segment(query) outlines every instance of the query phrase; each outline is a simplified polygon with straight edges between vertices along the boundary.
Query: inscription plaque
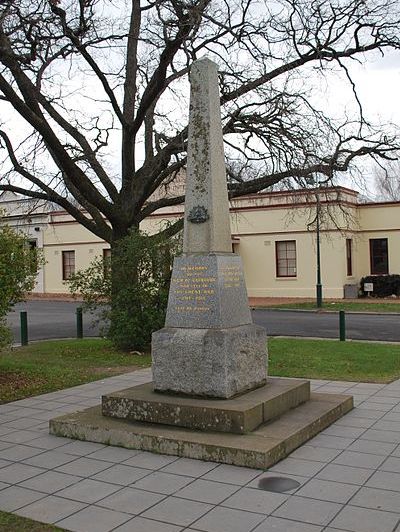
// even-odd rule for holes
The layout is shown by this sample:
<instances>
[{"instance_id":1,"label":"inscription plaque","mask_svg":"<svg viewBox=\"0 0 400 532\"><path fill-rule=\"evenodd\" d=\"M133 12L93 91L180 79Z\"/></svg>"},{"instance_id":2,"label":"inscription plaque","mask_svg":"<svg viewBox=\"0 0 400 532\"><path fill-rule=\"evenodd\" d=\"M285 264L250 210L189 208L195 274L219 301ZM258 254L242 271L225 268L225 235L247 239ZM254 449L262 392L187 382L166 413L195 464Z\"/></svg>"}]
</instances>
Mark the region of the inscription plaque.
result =
<instances>
[{"instance_id":1,"label":"inscription plaque","mask_svg":"<svg viewBox=\"0 0 400 532\"><path fill-rule=\"evenodd\" d=\"M166 327L196 327L200 328L217 327L231 327L251 323L250 312L247 305L241 304L247 300L247 293L243 276L240 257L236 255L211 254L207 256L194 256L179 257L175 259L170 289L166 322Z\"/></svg>"}]
</instances>

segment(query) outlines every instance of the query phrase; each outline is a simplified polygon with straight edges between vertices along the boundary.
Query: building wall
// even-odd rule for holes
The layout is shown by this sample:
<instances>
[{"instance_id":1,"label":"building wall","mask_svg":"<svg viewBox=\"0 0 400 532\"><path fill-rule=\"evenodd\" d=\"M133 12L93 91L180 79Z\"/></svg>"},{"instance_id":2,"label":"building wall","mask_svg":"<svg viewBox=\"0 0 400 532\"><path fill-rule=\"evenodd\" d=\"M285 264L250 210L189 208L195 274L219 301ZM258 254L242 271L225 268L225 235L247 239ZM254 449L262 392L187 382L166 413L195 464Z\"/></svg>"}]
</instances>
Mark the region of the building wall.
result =
<instances>
[{"instance_id":1,"label":"building wall","mask_svg":"<svg viewBox=\"0 0 400 532\"><path fill-rule=\"evenodd\" d=\"M63 213L52 213L50 217L44 236L45 275L44 290L47 293L64 293L69 291L68 284L62 279L62 251L75 251L75 271L86 269L96 256L102 256L104 249L109 249L110 245L102 240L75 221L70 216Z\"/></svg>"},{"instance_id":2,"label":"building wall","mask_svg":"<svg viewBox=\"0 0 400 532\"><path fill-rule=\"evenodd\" d=\"M293 193L278 193L272 194L260 194L255 197L240 198L233 201L231 211L231 227L235 252L242 256L249 297L314 297L316 281L316 233L315 228L316 200L315 196L301 192ZM356 204L357 193L341 188L340 206L335 196L323 195L319 196L321 227L320 237L321 249L321 273L324 298L342 298L344 284L358 284L361 277L370 274L370 262L369 239L374 238L388 238L389 273L400 273L400 203L366 204ZM76 270L86 269L96 256L102 256L104 249L109 249L110 245L91 233L65 213L61 211L45 213L34 219L18 218L18 214L9 217L9 223L16 224L30 236L37 239L38 246L43 248L46 263L38 278L36 291L48 293L68 293L68 287L62 278L62 251L74 251ZM278 277L276 273L276 241L294 240L296 244L296 277ZM183 216L183 206L178 206L158 211L142 223L141 229L149 233L158 232L161 228ZM346 251L346 239L352 239L352 276L347 276Z\"/></svg>"}]
</instances>

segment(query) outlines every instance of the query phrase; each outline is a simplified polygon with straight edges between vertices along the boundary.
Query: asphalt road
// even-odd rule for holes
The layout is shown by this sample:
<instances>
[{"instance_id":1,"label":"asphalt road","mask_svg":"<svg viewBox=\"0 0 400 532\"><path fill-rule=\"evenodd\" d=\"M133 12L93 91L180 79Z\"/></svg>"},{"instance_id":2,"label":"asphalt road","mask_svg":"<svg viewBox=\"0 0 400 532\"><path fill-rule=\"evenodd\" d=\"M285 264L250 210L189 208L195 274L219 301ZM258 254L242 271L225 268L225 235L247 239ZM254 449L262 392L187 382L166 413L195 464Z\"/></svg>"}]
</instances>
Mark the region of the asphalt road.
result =
<instances>
[{"instance_id":1,"label":"asphalt road","mask_svg":"<svg viewBox=\"0 0 400 532\"><path fill-rule=\"evenodd\" d=\"M35 340L57 338L71 338L76 336L76 309L82 303L74 302L52 301L27 301L29 302L17 304L12 312L8 314L7 320L13 332L15 343L20 342L20 311L24 310L27 311L28 323L28 336L29 340ZM92 319L90 315L84 315L83 320L83 328L84 336L99 336L99 331L98 327L92 327Z\"/></svg>"},{"instance_id":2,"label":"asphalt road","mask_svg":"<svg viewBox=\"0 0 400 532\"><path fill-rule=\"evenodd\" d=\"M339 313L330 313L302 312L270 310L253 310L253 321L264 327L270 336L297 336L306 337L339 338ZM346 313L346 338L357 340L371 340L400 342L400 315L389 315Z\"/></svg>"},{"instance_id":3,"label":"asphalt road","mask_svg":"<svg viewBox=\"0 0 400 532\"><path fill-rule=\"evenodd\" d=\"M28 314L28 328L30 340L75 337L76 333L76 326L75 309L81 304L74 302L46 301L29 301L29 302L16 305L15 310L8 315L8 321L13 330L15 343L20 341L19 322L19 310L26 310ZM253 311L254 322L266 328L269 336L291 336L337 338L339 334L339 319L337 313L324 313L266 310L257 309ZM389 341L400 341L400 315L378 315L356 314L346 313L346 337L350 339ZM84 315L84 336L99 336L98 327L91 327L92 321L90 315Z\"/></svg>"}]
</instances>

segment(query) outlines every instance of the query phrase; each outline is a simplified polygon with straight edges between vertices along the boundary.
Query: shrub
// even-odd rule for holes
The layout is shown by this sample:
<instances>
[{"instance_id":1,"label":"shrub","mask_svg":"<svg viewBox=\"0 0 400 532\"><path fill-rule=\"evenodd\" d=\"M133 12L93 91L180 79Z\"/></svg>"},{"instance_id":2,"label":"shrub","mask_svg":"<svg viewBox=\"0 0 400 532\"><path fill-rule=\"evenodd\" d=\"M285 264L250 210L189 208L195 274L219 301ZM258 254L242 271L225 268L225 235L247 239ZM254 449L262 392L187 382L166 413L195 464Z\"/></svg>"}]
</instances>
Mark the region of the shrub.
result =
<instances>
[{"instance_id":1,"label":"shrub","mask_svg":"<svg viewBox=\"0 0 400 532\"><path fill-rule=\"evenodd\" d=\"M392 295L400 296L400 275L396 274L390 275L379 275L367 276L361 279L361 289L363 294L367 294L364 291L364 283L373 283L374 291L370 294L374 297L388 297Z\"/></svg>"},{"instance_id":2,"label":"shrub","mask_svg":"<svg viewBox=\"0 0 400 532\"><path fill-rule=\"evenodd\" d=\"M34 286L37 272L39 267L43 262L41 254L35 249L31 249L27 244L26 237L22 234L17 232L12 228L6 225L0 225L0 348L11 342L11 334L6 324L5 318L6 314L10 311L14 304L24 299L26 293L32 290Z\"/></svg>"},{"instance_id":3,"label":"shrub","mask_svg":"<svg viewBox=\"0 0 400 532\"><path fill-rule=\"evenodd\" d=\"M68 281L71 292L82 296L84 301L83 308L96 315L103 326L102 332L119 348L127 350L144 350L150 346L152 332L163 327L165 319L173 257L180 247L180 239L163 240L157 236L149 236L134 230L129 236L120 240L117 246L113 246L111 259L96 258L87 269L79 271Z\"/></svg>"}]
</instances>

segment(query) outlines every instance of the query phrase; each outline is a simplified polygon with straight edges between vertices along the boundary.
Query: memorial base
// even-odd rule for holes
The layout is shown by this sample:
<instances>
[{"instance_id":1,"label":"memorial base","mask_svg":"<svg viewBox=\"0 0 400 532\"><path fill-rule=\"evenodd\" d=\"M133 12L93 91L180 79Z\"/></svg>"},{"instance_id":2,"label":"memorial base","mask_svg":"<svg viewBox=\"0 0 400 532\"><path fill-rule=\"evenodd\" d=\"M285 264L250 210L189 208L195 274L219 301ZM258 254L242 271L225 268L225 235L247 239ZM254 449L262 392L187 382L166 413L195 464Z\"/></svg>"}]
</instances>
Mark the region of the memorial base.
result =
<instances>
[{"instance_id":1,"label":"memorial base","mask_svg":"<svg viewBox=\"0 0 400 532\"><path fill-rule=\"evenodd\" d=\"M155 391L184 394L192 396L205 397L229 398L261 386L266 382L267 343L266 332L262 327L252 324L224 329L192 329L167 327L154 333L152 337L153 381Z\"/></svg>"},{"instance_id":2,"label":"memorial base","mask_svg":"<svg viewBox=\"0 0 400 532\"><path fill-rule=\"evenodd\" d=\"M250 432L290 410L309 400L310 396L310 382L305 380L277 378L268 378L266 385L235 398L229 399L202 399L154 392L152 382L108 394L102 397L102 412L104 416L168 425L185 427L199 430L238 433L242 434Z\"/></svg>"},{"instance_id":3,"label":"memorial base","mask_svg":"<svg viewBox=\"0 0 400 532\"><path fill-rule=\"evenodd\" d=\"M328 394L311 393L310 400L289 410L273 421L261 425L251 432L244 434L198 430L154 423L136 422L104 416L100 405L50 420L50 434L81 440L164 454L262 469L266 469L285 457L298 447L353 408L353 400L352 396ZM240 397L232 400L240 402Z\"/></svg>"}]
</instances>

